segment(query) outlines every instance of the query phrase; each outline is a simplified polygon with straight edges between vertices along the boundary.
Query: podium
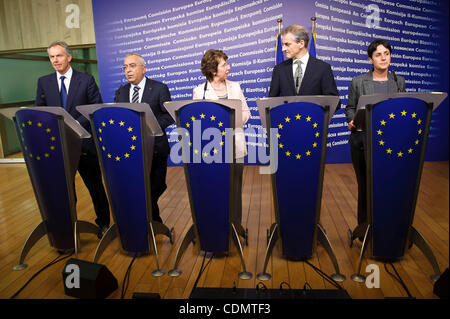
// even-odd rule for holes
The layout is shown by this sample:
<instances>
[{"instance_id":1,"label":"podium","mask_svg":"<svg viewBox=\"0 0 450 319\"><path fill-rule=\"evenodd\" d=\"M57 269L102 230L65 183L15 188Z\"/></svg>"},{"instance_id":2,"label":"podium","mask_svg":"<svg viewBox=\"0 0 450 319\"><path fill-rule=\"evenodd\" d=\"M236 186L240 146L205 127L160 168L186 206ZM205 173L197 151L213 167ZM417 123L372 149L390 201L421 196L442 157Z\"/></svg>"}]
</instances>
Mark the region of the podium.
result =
<instances>
[{"instance_id":1,"label":"podium","mask_svg":"<svg viewBox=\"0 0 450 319\"><path fill-rule=\"evenodd\" d=\"M161 276L166 272L159 267L158 254L155 237L158 234L166 235L173 245L174 231L163 224L152 219L151 191L150 173L152 162L155 136L162 136L163 133L149 105L145 103L112 103L110 104L97 104L77 106L77 110L90 121L93 136L112 212L114 222L103 236L96 250L93 261L95 264L112 240L119 236L122 247L125 251L136 254L149 253L151 246L155 253L157 269L151 273L155 276Z\"/></svg>"},{"instance_id":2,"label":"podium","mask_svg":"<svg viewBox=\"0 0 450 319\"><path fill-rule=\"evenodd\" d=\"M46 106L48 107L12 108L2 110L2 114L11 119L15 124L26 165L41 215L42 221L31 233L23 246L18 263L13 270L20 270L28 267L24 263L25 257L37 241L46 235L51 246L59 251L74 250L76 256L79 248L79 233L91 233L96 234L99 230L97 226L91 223L77 219L75 195L75 177L81 153L82 139L91 137L89 133L61 107Z\"/></svg>"},{"instance_id":3,"label":"podium","mask_svg":"<svg viewBox=\"0 0 450 319\"><path fill-rule=\"evenodd\" d=\"M295 96L287 97L264 98L256 101L259 111L262 124L267 130L269 142L271 165L277 164L277 169L271 169L271 175L275 215L275 223L271 225L268 235L268 243L262 272L257 275L258 280L269 280L272 276L266 272L267 264L272 251L279 237L281 238L282 255L295 260L307 260L314 254L317 238L327 252L334 266L336 273L331 276L335 281L342 281L346 278L340 272L337 260L330 242L323 227L319 224L320 218L321 204L328 125L339 101L339 96Z\"/></svg>"},{"instance_id":4,"label":"podium","mask_svg":"<svg viewBox=\"0 0 450 319\"><path fill-rule=\"evenodd\" d=\"M432 111L447 97L446 93L420 93L411 93L379 94L360 96L354 120L355 125L365 131L365 146L367 189L367 223L358 226L354 231L348 230L350 248L356 237L364 238L360 255L357 273L351 276L352 280L359 282L365 282L365 277L360 274L362 259L367 249L371 258L387 262L395 261L401 259L408 248L415 244L424 254L432 266L435 273L430 278L435 281L440 275L439 267L435 257L430 247L424 238L412 224L413 222L431 120Z\"/></svg>"},{"instance_id":5,"label":"podium","mask_svg":"<svg viewBox=\"0 0 450 319\"><path fill-rule=\"evenodd\" d=\"M231 237L239 253L243 270L238 276L242 279L250 279L253 275L246 270L241 243L238 235L247 236L241 225L233 223L235 198L232 191L235 187L234 171L236 162L234 144L234 128L242 128L241 100L228 100L194 100L167 102L164 104L169 113L176 121L180 140L177 146L173 146L171 155L172 161L177 152L181 152L180 159L183 163L188 191L193 224L187 232L178 249L172 270L168 274L174 277L179 276L182 271L177 268L182 256L190 243L197 243L196 248L206 252L219 253L227 253L229 249L229 242Z\"/></svg>"}]
</instances>

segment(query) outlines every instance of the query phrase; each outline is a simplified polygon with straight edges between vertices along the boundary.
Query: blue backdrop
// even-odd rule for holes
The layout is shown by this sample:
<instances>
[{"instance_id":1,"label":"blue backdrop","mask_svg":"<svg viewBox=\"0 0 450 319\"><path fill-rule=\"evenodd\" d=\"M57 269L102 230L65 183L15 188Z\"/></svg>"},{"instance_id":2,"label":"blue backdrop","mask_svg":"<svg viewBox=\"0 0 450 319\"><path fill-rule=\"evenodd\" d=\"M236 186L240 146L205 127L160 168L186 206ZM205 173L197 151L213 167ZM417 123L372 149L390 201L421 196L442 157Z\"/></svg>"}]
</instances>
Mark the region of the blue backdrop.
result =
<instances>
[{"instance_id":1,"label":"blue backdrop","mask_svg":"<svg viewBox=\"0 0 450 319\"><path fill-rule=\"evenodd\" d=\"M164 1L116 0L92 0L101 90L104 102L112 102L115 90L126 81L121 68L125 54L135 52L145 57L149 77L168 84L173 100L192 99L192 89L205 80L200 71L200 61L204 51L211 48L223 50L229 57L230 70L229 79L240 82L251 111L251 118L245 127L259 129L261 125L255 101L259 98L267 97L271 74L275 59L275 46L278 29L277 19L281 18L283 27L292 24L304 24L311 32L311 17L316 16L316 56L332 65L332 67L344 109L347 102L348 87L352 78L369 70L371 65L367 57L367 46L375 37L389 40L393 47L391 69L406 79L407 91L448 91L448 2L437 0L361 0L357 1L339 0L300 1L296 0L256 0L252 1L232 0L168 0ZM448 160L448 98L433 114L426 160ZM349 135L343 108L334 115L329 128L327 144L327 163L350 162L348 139ZM175 124L167 129L170 143L175 143L176 135L171 133ZM264 147L265 143L253 142L248 147Z\"/></svg>"}]
</instances>

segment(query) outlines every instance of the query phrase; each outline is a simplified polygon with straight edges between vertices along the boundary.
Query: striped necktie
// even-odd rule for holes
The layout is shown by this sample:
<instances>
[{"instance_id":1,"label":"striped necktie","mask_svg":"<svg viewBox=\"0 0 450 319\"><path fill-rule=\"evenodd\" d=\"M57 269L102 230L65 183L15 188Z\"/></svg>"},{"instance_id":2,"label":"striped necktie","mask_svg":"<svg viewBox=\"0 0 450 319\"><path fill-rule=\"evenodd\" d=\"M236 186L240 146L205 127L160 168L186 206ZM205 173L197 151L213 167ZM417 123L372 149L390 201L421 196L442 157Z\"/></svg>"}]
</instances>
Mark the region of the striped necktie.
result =
<instances>
[{"instance_id":1,"label":"striped necktie","mask_svg":"<svg viewBox=\"0 0 450 319\"><path fill-rule=\"evenodd\" d=\"M139 103L139 91L140 87L135 85L133 94L132 99L132 103Z\"/></svg>"}]
</instances>

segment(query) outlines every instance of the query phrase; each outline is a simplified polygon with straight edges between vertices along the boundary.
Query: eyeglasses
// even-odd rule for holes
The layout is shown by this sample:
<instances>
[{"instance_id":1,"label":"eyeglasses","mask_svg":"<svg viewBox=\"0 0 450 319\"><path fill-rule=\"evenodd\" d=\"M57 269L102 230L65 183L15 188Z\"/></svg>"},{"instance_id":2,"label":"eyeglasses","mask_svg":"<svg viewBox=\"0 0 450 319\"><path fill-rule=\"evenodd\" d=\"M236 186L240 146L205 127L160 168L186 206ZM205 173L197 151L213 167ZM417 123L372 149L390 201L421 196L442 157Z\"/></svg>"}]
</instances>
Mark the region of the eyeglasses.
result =
<instances>
[{"instance_id":1,"label":"eyeglasses","mask_svg":"<svg viewBox=\"0 0 450 319\"><path fill-rule=\"evenodd\" d=\"M128 65L123 65L122 68L123 71L125 71L129 68L133 70L139 65L135 63L132 63Z\"/></svg>"}]
</instances>

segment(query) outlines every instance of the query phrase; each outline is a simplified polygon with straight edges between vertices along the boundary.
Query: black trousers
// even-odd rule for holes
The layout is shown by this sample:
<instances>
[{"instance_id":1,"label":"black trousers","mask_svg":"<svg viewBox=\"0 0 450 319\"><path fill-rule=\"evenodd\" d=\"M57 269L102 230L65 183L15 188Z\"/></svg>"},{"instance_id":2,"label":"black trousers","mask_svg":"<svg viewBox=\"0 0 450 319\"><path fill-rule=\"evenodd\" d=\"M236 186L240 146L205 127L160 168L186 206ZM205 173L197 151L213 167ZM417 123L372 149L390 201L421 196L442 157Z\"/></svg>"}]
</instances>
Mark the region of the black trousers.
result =
<instances>
[{"instance_id":1,"label":"black trousers","mask_svg":"<svg viewBox=\"0 0 450 319\"><path fill-rule=\"evenodd\" d=\"M367 222L367 189L366 182L367 184L366 171L366 164L364 146L364 142L365 136L364 132L360 131L356 131L351 133L349 140L352 161L356 176L357 180L358 188L358 194L357 215L358 225L360 225Z\"/></svg>"},{"instance_id":2,"label":"black trousers","mask_svg":"<svg viewBox=\"0 0 450 319\"><path fill-rule=\"evenodd\" d=\"M235 199L234 214L234 221L236 225L241 225L242 221L242 191L243 177L244 163L237 163L235 164L234 175L235 182L234 187L234 195Z\"/></svg>"},{"instance_id":3,"label":"black trousers","mask_svg":"<svg viewBox=\"0 0 450 319\"><path fill-rule=\"evenodd\" d=\"M166 182L167 166L168 154L154 153L153 155L151 172L150 175L151 191L152 213L152 219L155 221L162 222L160 215L159 207L157 202L159 198L164 192L167 188Z\"/></svg>"},{"instance_id":4,"label":"black trousers","mask_svg":"<svg viewBox=\"0 0 450 319\"><path fill-rule=\"evenodd\" d=\"M92 147L84 149L79 162L78 171L91 196L95 212L97 217L95 221L100 227L105 226L109 226L110 222L110 213L108 199L103 185L101 172L96 153Z\"/></svg>"}]
</instances>

